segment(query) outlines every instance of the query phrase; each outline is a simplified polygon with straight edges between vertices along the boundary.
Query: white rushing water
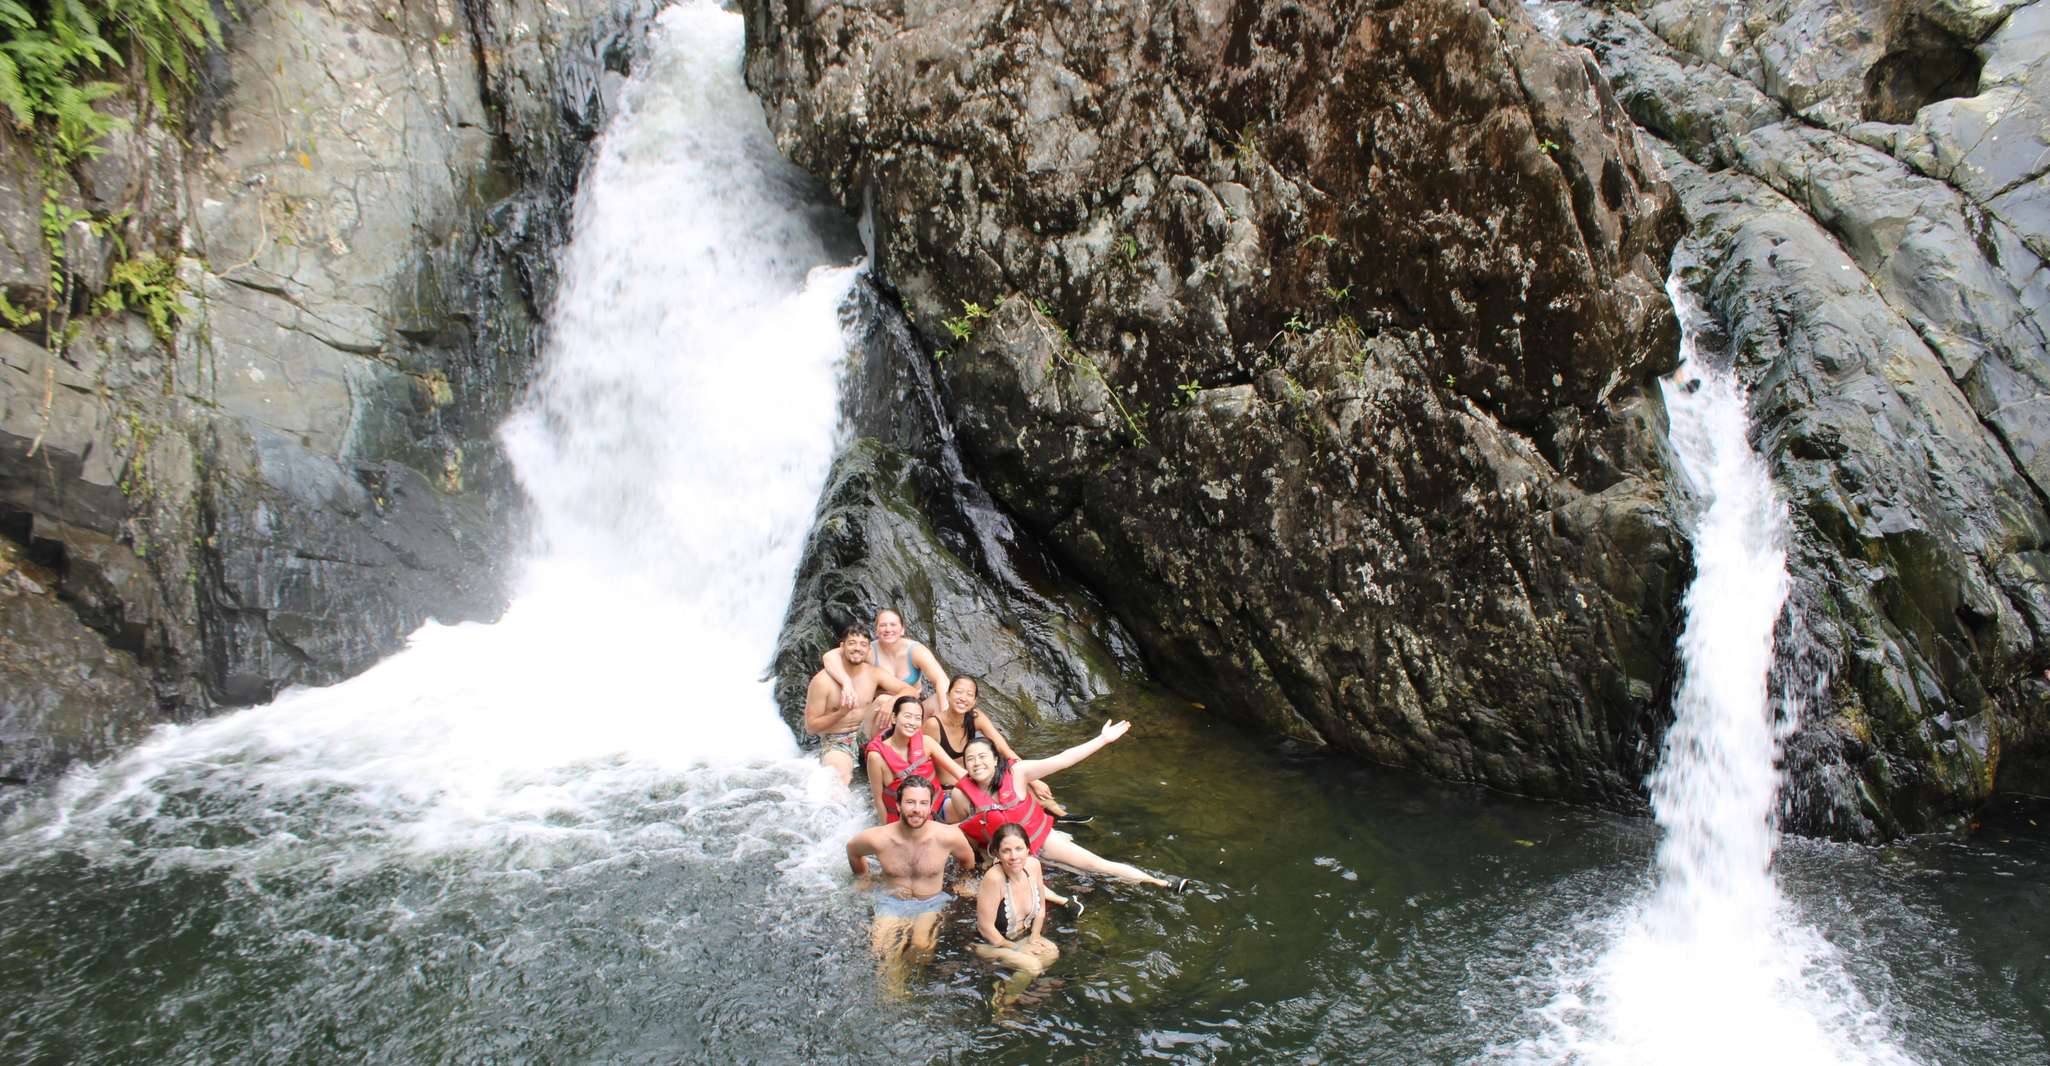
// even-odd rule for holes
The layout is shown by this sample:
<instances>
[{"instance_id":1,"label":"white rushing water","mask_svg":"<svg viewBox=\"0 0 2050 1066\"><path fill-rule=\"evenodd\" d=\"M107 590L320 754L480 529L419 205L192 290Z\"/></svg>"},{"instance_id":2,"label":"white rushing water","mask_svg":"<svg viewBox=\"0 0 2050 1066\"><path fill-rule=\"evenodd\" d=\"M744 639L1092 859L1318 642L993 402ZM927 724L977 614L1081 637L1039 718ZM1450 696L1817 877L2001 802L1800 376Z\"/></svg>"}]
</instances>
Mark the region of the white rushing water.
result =
<instances>
[{"instance_id":1,"label":"white rushing water","mask_svg":"<svg viewBox=\"0 0 2050 1066\"><path fill-rule=\"evenodd\" d=\"M355 679L187 727L164 727L119 761L74 775L32 820L32 836L75 843L110 825L136 826L174 808L280 828L234 847L208 849L206 861L369 861L392 849L425 853L605 836L616 798L687 781L707 801L736 790L786 796L795 812L822 786L774 709L763 673L772 653L802 542L837 443L838 369L846 357L841 311L858 268L835 266L817 227L813 188L776 154L757 104L740 83L741 18L702 1L666 13L583 182L539 378L527 404L502 431L539 529L511 606L498 624L425 625L402 651Z\"/></svg>"},{"instance_id":2,"label":"white rushing water","mask_svg":"<svg viewBox=\"0 0 2050 1066\"><path fill-rule=\"evenodd\" d=\"M1667 286L1683 330L1680 366L1662 385L1673 449L1693 507L1692 540L1696 573L1685 598L1675 716L1650 787L1661 836L1650 890L1618 915L1587 915L1557 958L1539 1035L1518 1044L1509 1058L1529 1062L1578 1062L1641 1066L1744 1063L1891 1064L1912 1061L1896 1047L1886 1019L1868 1003L1845 971L1841 957L1784 896L1772 873L1782 744L1799 722L1799 698L1769 692L1777 626L1788 595L1789 515L1763 460L1751 446L1746 392L1729 367L1707 361L1696 343L1705 315L1676 275Z\"/></svg>"}]
</instances>

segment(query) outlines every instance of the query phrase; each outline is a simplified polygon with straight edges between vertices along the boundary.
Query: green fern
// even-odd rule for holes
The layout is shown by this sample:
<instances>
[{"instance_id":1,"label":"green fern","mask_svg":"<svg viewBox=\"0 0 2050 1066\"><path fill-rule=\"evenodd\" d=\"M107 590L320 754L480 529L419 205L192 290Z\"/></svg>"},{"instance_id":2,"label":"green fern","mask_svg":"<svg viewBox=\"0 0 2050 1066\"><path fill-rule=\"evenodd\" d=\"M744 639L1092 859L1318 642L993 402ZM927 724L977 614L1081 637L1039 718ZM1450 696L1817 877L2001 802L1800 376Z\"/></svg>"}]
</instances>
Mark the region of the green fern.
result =
<instances>
[{"instance_id":1,"label":"green fern","mask_svg":"<svg viewBox=\"0 0 2050 1066\"><path fill-rule=\"evenodd\" d=\"M126 122L93 106L120 91L116 83L95 77L113 67L128 67L137 58L151 98L161 112L170 108L172 92L191 85L194 55L222 43L220 26L207 0L50 0L41 16L20 0L0 0L0 103L22 131L43 130L48 156L59 166L97 153L97 142L108 133L124 127Z\"/></svg>"},{"instance_id":2,"label":"green fern","mask_svg":"<svg viewBox=\"0 0 2050 1066\"><path fill-rule=\"evenodd\" d=\"M182 299L187 289L178 274L176 262L146 252L136 257L118 262L110 269L108 288L95 301L94 310L102 315L132 310L143 315L155 335L166 344L172 343L176 323L191 310Z\"/></svg>"}]
</instances>

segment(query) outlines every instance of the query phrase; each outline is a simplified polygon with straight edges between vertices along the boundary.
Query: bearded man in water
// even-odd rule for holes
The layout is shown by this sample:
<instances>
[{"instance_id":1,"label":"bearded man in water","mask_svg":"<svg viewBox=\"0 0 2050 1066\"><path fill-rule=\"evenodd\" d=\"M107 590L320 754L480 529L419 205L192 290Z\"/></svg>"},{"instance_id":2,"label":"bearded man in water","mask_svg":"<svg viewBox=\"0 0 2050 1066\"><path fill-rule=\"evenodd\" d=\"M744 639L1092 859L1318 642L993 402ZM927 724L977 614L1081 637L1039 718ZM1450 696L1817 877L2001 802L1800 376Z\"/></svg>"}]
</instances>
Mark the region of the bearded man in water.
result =
<instances>
[{"instance_id":1,"label":"bearded man in water","mask_svg":"<svg viewBox=\"0 0 2050 1066\"><path fill-rule=\"evenodd\" d=\"M882 967L886 989L902 992L914 960L933 952L942 908L954 898L944 890L944 875L949 858L963 871L974 869L974 852L964 834L957 828L932 819L934 785L923 776L913 775L905 777L895 789L900 820L858 832L846 845L847 858L858 885L869 879L867 858L874 855L881 868L881 887L876 891L872 949Z\"/></svg>"},{"instance_id":2,"label":"bearded man in water","mask_svg":"<svg viewBox=\"0 0 2050 1066\"><path fill-rule=\"evenodd\" d=\"M839 647L854 696L852 701L844 700L842 686L823 668L810 678L805 707L805 730L821 739L820 761L835 771L842 786L850 785L854 767L861 762L862 725L879 690L898 696L918 694L915 689L869 662L870 641L859 624L850 624L841 631Z\"/></svg>"}]
</instances>

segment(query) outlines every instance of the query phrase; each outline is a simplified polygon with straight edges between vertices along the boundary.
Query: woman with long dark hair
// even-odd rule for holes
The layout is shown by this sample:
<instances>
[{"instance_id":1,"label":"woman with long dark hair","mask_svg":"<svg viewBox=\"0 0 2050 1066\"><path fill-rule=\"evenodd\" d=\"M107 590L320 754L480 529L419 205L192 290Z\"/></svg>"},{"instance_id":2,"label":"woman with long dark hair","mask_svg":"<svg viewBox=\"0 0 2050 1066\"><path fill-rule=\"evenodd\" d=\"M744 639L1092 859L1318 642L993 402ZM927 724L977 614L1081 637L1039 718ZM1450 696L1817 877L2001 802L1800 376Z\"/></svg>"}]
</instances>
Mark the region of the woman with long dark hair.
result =
<instances>
[{"instance_id":1,"label":"woman with long dark hair","mask_svg":"<svg viewBox=\"0 0 2050 1066\"><path fill-rule=\"evenodd\" d=\"M1186 879L1170 882L1131 865L1104 859L1077 845L1067 833L1055 829L1053 820L1030 790L1031 782L1077 764L1123 736L1131 728L1128 721L1107 722L1098 737L1045 759L1011 761L999 757L991 740L982 736L968 743L964 758L964 774L947 794L942 819L956 824L973 843L987 850L1002 825L1015 824L1024 832L1030 853L1080 872L1112 876L1128 881L1181 890L1188 884Z\"/></svg>"},{"instance_id":2,"label":"woman with long dark hair","mask_svg":"<svg viewBox=\"0 0 2050 1066\"><path fill-rule=\"evenodd\" d=\"M926 735L957 763L964 758L968 743L980 736L988 738L1001 759L1017 762L1020 758L986 713L979 709L979 681L972 676L958 675L952 678L936 713L929 710L925 725ZM1036 780L1030 786L1042 805L1057 818L1067 816L1067 809L1054 800L1051 789L1044 781ZM944 786L952 786L958 778L957 774L936 779Z\"/></svg>"}]
</instances>

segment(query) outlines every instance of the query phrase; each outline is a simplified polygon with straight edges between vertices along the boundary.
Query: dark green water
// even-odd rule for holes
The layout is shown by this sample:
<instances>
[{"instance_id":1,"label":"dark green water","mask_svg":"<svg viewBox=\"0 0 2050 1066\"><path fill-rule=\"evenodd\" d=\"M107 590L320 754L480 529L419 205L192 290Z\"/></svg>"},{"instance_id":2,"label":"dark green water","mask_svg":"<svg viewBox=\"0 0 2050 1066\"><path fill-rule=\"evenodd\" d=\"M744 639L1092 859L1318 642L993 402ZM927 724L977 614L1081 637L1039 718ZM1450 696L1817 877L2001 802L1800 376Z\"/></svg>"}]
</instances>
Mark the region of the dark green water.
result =
<instances>
[{"instance_id":1,"label":"dark green water","mask_svg":"<svg viewBox=\"0 0 2050 1066\"><path fill-rule=\"evenodd\" d=\"M997 974L968 954L970 912L960 905L910 1001L885 1001L865 954L865 914L846 886L839 849L856 816L817 799L800 764L673 771L614 761L526 781L555 799L423 837L417 804L326 787L300 788L285 751L249 740L264 729L232 722L131 761L129 770L15 819L0 853L0 1060L23 1063L504 1062L1295 1062L1602 1061L1598 1053L1541 1047L1560 972L1599 950L1606 925L1645 885L1656 833L1650 823L1448 788L1277 745L1164 700L1123 696L1116 705L1137 724L1132 736L1055 780L1069 804L1098 816L1075 836L1098 853L1197 877L1204 888L1184 897L1057 874L1089 903L1079 922L1057 911L1050 931L1065 957L1020 1007L998 1017L985 1002ZM1901 1051L1926 1063L2041 1063L2050 1031L2050 848L2023 812L1964 841L1932 841L1876 850L1792 841L1778 859L1781 882L1805 920L1823 933ZM1090 722L1015 727L1021 747L1041 754L1094 733Z\"/></svg>"}]
</instances>

